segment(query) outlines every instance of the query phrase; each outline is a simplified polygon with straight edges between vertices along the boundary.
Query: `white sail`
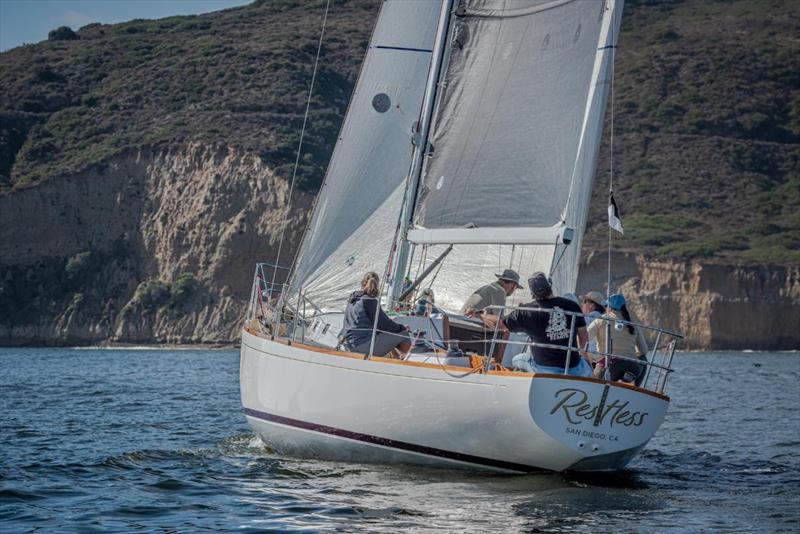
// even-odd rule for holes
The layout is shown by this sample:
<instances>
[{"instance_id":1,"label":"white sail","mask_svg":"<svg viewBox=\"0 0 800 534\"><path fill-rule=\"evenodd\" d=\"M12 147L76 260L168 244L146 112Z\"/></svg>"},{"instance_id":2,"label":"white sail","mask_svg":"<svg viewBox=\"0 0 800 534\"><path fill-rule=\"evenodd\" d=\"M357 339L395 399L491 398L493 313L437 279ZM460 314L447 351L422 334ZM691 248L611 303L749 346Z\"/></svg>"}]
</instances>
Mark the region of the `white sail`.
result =
<instances>
[{"instance_id":1,"label":"white sail","mask_svg":"<svg viewBox=\"0 0 800 534\"><path fill-rule=\"evenodd\" d=\"M416 216L417 224L426 228L501 227L549 227L561 222L573 176L605 5L601 0L466 0L456 16L452 48L443 92L431 141L434 151L425 169Z\"/></svg>"},{"instance_id":2,"label":"white sail","mask_svg":"<svg viewBox=\"0 0 800 534\"><path fill-rule=\"evenodd\" d=\"M292 278L293 289L300 290L316 305L326 309L339 307L367 271L383 272L389 255L402 203L405 181L412 160L414 127L418 120L431 61L441 2L432 0L386 0L383 4L341 132Z\"/></svg>"},{"instance_id":3,"label":"white sail","mask_svg":"<svg viewBox=\"0 0 800 534\"><path fill-rule=\"evenodd\" d=\"M552 272L558 292L574 291L577 274L577 262L596 163L606 96L605 85L618 23L615 7L622 2L589 0L462 0L453 22L450 57L430 139L433 150L423 171L410 241L420 243L465 243L455 248L436 284L448 292L466 278L473 285L493 279L490 270L520 267L523 277L536 270ZM561 244L567 227L577 230L570 246Z\"/></svg>"}]
</instances>

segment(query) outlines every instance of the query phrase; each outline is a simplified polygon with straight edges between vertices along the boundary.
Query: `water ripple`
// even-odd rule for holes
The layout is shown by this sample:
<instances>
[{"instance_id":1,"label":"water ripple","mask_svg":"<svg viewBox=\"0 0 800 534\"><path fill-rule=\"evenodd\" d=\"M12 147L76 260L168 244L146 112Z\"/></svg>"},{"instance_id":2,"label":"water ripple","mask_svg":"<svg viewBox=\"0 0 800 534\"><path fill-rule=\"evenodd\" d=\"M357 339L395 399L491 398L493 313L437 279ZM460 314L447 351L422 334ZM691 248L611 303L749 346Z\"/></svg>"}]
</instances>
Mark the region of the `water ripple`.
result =
<instances>
[{"instance_id":1,"label":"water ripple","mask_svg":"<svg viewBox=\"0 0 800 534\"><path fill-rule=\"evenodd\" d=\"M800 522L797 488L800 484L800 422L794 414L800 371L800 355L734 353L678 355L671 393L673 400L665 425L629 469L616 473L507 476L412 467L345 464L279 456L253 436L240 412L237 351L173 351L0 349L3 376L0 445L0 517L7 531L228 531L269 532L304 531L393 532L400 530L478 532L714 531L755 532L799 531ZM780 358L781 374L752 364ZM32 377L47 377L47 384L30 381Z\"/></svg>"}]
</instances>

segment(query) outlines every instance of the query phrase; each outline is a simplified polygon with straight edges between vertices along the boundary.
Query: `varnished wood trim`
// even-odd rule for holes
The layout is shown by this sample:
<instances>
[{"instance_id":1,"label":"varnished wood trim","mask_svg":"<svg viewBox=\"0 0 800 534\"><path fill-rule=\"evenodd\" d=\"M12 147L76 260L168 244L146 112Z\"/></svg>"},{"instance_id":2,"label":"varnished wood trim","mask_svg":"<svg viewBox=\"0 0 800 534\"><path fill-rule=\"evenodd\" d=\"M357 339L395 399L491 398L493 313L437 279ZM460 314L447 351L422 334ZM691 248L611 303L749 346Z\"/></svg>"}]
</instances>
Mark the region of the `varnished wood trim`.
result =
<instances>
[{"instance_id":1,"label":"varnished wood trim","mask_svg":"<svg viewBox=\"0 0 800 534\"><path fill-rule=\"evenodd\" d=\"M295 342L290 342L286 339L277 337L273 338L249 328L244 328L247 332L260 338L318 353L344 357L361 360L365 359L363 354L359 354L331 349ZM435 369L445 369L462 373L471 369L465 367L419 362L400 360L391 358L379 357L373 356L369 361L416 367L430 368ZM524 373L508 371L490 371L489 374L505 373L511 376L530 377L533 376L528 373Z\"/></svg>"},{"instance_id":2,"label":"varnished wood trim","mask_svg":"<svg viewBox=\"0 0 800 534\"><path fill-rule=\"evenodd\" d=\"M670 397L662 394L641 388L634 385L616 381L612 382L599 379L592 377L583 377L559 374L544 374L543 373L531 375L535 378L551 378L571 380L603 384L607 384L613 387L619 387L632 390L638 392L652 396L670 402Z\"/></svg>"}]
</instances>

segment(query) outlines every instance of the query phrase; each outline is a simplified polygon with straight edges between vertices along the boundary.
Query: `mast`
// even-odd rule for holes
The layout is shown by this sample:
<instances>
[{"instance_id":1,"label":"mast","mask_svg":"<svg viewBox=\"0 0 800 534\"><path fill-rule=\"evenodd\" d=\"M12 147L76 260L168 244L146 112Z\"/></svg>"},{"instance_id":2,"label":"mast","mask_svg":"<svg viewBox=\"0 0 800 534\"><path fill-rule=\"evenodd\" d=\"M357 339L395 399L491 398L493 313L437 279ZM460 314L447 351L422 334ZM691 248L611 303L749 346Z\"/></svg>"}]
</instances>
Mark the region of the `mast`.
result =
<instances>
[{"instance_id":1,"label":"mast","mask_svg":"<svg viewBox=\"0 0 800 534\"><path fill-rule=\"evenodd\" d=\"M402 292L410 246L407 238L407 234L412 222L417 193L425 155L427 151L431 120L445 51L447 47L447 36L449 32L449 22L454 0L443 0L441 7L436 38L433 51L433 55L424 97L417 141L412 158L412 163L409 173L409 181L404 204L401 213L400 226L395 245L397 249L393 259L391 270L393 277L388 295L390 303L396 302Z\"/></svg>"}]
</instances>

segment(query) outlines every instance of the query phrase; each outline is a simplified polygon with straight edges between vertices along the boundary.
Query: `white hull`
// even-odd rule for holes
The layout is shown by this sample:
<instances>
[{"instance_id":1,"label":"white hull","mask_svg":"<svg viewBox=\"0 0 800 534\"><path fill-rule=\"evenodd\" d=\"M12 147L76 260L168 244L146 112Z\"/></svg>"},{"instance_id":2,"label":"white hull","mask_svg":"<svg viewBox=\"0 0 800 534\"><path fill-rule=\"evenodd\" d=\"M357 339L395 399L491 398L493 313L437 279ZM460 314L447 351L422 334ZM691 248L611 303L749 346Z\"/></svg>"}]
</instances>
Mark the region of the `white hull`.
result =
<instances>
[{"instance_id":1,"label":"white hull","mask_svg":"<svg viewBox=\"0 0 800 534\"><path fill-rule=\"evenodd\" d=\"M240 371L242 405L250 425L265 443L282 453L299 456L359 462L407 463L513 472L544 470L613 470L623 468L648 441L663 421L669 402L667 397L620 384L611 384L592 379L504 372L468 373L469 369L374 358L366 361L359 356L276 340L244 330L242 340Z\"/></svg>"}]
</instances>

